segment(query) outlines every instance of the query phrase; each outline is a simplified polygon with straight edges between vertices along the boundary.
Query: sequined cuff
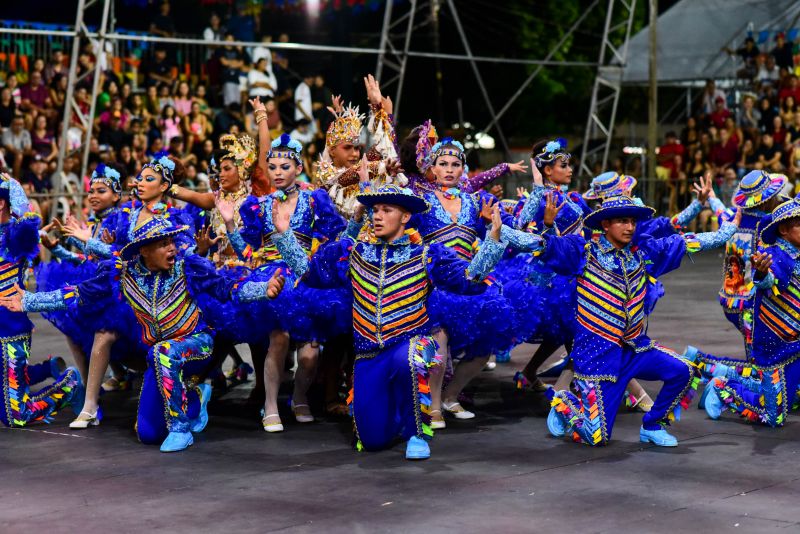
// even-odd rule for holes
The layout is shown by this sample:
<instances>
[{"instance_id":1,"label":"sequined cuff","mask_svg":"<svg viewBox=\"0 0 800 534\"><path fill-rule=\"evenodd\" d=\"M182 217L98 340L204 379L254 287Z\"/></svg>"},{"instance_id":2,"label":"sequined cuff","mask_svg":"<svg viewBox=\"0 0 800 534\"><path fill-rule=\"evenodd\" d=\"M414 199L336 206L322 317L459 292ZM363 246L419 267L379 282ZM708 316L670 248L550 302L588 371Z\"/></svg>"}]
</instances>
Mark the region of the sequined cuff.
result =
<instances>
[{"instance_id":1,"label":"sequined cuff","mask_svg":"<svg viewBox=\"0 0 800 534\"><path fill-rule=\"evenodd\" d=\"M82 261L82 258L77 254L66 249L66 248L59 244L54 247L50 252L56 258L62 261L68 261L78 263Z\"/></svg>"},{"instance_id":2,"label":"sequined cuff","mask_svg":"<svg viewBox=\"0 0 800 534\"><path fill-rule=\"evenodd\" d=\"M85 253L99 258L108 259L112 258L112 246L98 239L92 237L86 244L84 248Z\"/></svg>"},{"instance_id":3,"label":"sequined cuff","mask_svg":"<svg viewBox=\"0 0 800 534\"><path fill-rule=\"evenodd\" d=\"M512 247L519 250L527 252L533 252L541 250L544 246L544 241L542 236L513 229L504 225L501 228L501 240L508 243Z\"/></svg>"},{"instance_id":4,"label":"sequined cuff","mask_svg":"<svg viewBox=\"0 0 800 534\"><path fill-rule=\"evenodd\" d=\"M237 229L232 232L228 232L227 235L229 242L236 253L240 260L244 261L248 258L246 253L248 246L241 235Z\"/></svg>"},{"instance_id":5,"label":"sequined cuff","mask_svg":"<svg viewBox=\"0 0 800 534\"><path fill-rule=\"evenodd\" d=\"M357 240L364 223L350 219L347 227L344 233L344 236L353 240Z\"/></svg>"},{"instance_id":6,"label":"sequined cuff","mask_svg":"<svg viewBox=\"0 0 800 534\"><path fill-rule=\"evenodd\" d=\"M260 300L268 300L267 291L269 282L246 282L240 286L237 294L238 296L238 300L243 303L252 302Z\"/></svg>"},{"instance_id":7,"label":"sequined cuff","mask_svg":"<svg viewBox=\"0 0 800 534\"><path fill-rule=\"evenodd\" d=\"M470 193L478 191L494 181L498 178L510 172L509 165L506 163L501 163L496 166L482 173L480 173L471 178L466 178L466 188Z\"/></svg>"},{"instance_id":8,"label":"sequined cuff","mask_svg":"<svg viewBox=\"0 0 800 534\"><path fill-rule=\"evenodd\" d=\"M46 312L60 310L65 310L67 306L65 297L61 289L51 291L34 293L25 291L23 294L22 303L23 311L28 312Z\"/></svg>"},{"instance_id":9,"label":"sequined cuff","mask_svg":"<svg viewBox=\"0 0 800 534\"><path fill-rule=\"evenodd\" d=\"M488 236L481 245L479 250L468 266L467 271L467 277L471 280L480 281L487 277L501 259L507 245L505 242L498 242Z\"/></svg>"},{"instance_id":10,"label":"sequined cuff","mask_svg":"<svg viewBox=\"0 0 800 534\"><path fill-rule=\"evenodd\" d=\"M292 230L281 233L277 233L272 236L272 240L280 253L282 258L292 270L299 276L305 274L308 269L308 256L299 244Z\"/></svg>"},{"instance_id":11,"label":"sequined cuff","mask_svg":"<svg viewBox=\"0 0 800 534\"><path fill-rule=\"evenodd\" d=\"M702 204L695 198L685 209L674 216L671 221L672 225L676 228L681 228L687 226L693 219L697 217L702 210Z\"/></svg>"},{"instance_id":12,"label":"sequined cuff","mask_svg":"<svg viewBox=\"0 0 800 534\"><path fill-rule=\"evenodd\" d=\"M761 290L767 290L771 288L775 285L776 280L772 272L768 272L766 276L762 279L758 280L754 278L753 281L753 285L756 289Z\"/></svg>"},{"instance_id":13,"label":"sequined cuff","mask_svg":"<svg viewBox=\"0 0 800 534\"><path fill-rule=\"evenodd\" d=\"M708 201L710 207L715 215L719 216L725 212L726 208L724 204L718 198L714 197L710 197Z\"/></svg>"},{"instance_id":14,"label":"sequined cuff","mask_svg":"<svg viewBox=\"0 0 800 534\"><path fill-rule=\"evenodd\" d=\"M718 232L707 232L696 234L685 234L684 236L687 246L687 252L692 253L717 248L723 246L734 234L737 229L736 225L730 222L724 222Z\"/></svg>"},{"instance_id":15,"label":"sequined cuff","mask_svg":"<svg viewBox=\"0 0 800 534\"><path fill-rule=\"evenodd\" d=\"M66 238L65 242L68 246L76 248L80 250L85 253L86 243L78 239L73 236L70 236Z\"/></svg>"}]
</instances>

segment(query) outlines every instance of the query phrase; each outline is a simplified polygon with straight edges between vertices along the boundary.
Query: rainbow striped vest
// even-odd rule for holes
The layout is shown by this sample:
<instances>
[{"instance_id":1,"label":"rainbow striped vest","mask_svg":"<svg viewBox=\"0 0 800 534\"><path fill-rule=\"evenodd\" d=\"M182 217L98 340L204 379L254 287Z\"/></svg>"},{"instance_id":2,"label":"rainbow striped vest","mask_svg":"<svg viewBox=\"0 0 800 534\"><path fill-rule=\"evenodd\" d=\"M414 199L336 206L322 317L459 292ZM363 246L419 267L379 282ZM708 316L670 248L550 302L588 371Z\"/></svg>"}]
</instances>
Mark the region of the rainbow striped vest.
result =
<instances>
[{"instance_id":1,"label":"rainbow striped vest","mask_svg":"<svg viewBox=\"0 0 800 534\"><path fill-rule=\"evenodd\" d=\"M605 258L601 259L597 253L602 245L592 243L587 248L586 264L583 272L577 281L577 320L584 328L605 339L620 346L625 342L635 339L644 332L646 314L644 307L648 276L645 270L645 261L639 253L634 252L638 257L638 261L626 256L625 251L604 252L604 255L613 254L619 268L613 268ZM634 263L638 264L628 272Z\"/></svg>"},{"instance_id":2,"label":"rainbow striped vest","mask_svg":"<svg viewBox=\"0 0 800 534\"><path fill-rule=\"evenodd\" d=\"M431 286L427 271L427 246L405 244L397 245L358 243L351 252L349 272L353 293L353 322L356 352L361 354L379 351L385 347L417 335L429 333L427 301Z\"/></svg>"},{"instance_id":3,"label":"rainbow striped vest","mask_svg":"<svg viewBox=\"0 0 800 534\"><path fill-rule=\"evenodd\" d=\"M184 273L184 261L178 260L172 271L167 273L154 273L146 269L138 262L129 262L125 264L121 278L121 290L134 312L136 318L142 329L142 341L150 346L162 341L184 337L192 333L201 325L202 315L198 306L187 290L187 282Z\"/></svg>"}]
</instances>

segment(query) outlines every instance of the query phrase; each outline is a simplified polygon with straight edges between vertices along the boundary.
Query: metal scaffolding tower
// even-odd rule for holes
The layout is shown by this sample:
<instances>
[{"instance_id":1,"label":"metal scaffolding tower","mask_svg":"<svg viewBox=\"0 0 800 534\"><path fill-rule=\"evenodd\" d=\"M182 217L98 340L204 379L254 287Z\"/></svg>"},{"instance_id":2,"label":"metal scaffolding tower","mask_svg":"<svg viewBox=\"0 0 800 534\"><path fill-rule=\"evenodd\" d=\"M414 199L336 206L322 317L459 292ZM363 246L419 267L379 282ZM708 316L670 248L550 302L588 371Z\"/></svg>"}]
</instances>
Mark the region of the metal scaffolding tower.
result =
<instances>
[{"instance_id":1,"label":"metal scaffolding tower","mask_svg":"<svg viewBox=\"0 0 800 534\"><path fill-rule=\"evenodd\" d=\"M593 176L590 162L597 154L602 154L602 169L606 169L609 151L613 133L622 81L623 69L627 59L628 46L637 0L608 0L606 16L599 54L597 75L593 87L587 123L584 135L579 174L587 176ZM620 39L621 45L615 45L612 40ZM590 148L589 144L593 141L594 145ZM615 7L619 14L615 16Z\"/></svg>"}]
</instances>

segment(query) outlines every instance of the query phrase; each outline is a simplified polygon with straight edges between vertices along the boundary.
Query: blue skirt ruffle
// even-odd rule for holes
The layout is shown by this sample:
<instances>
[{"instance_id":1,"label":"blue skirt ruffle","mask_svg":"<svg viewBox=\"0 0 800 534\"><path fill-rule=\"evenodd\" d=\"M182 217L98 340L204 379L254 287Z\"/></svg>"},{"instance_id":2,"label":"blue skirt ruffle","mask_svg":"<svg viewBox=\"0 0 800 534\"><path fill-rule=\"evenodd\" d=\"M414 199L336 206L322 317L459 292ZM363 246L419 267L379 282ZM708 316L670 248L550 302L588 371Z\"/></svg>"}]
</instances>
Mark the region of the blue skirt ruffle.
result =
<instances>
[{"instance_id":1,"label":"blue skirt ruffle","mask_svg":"<svg viewBox=\"0 0 800 534\"><path fill-rule=\"evenodd\" d=\"M297 283L298 277L282 262L273 262L252 272L246 281L261 282L268 282L279 267L286 279L284 289L276 299L239 304L238 314L241 319L241 331L237 334L250 342L262 342L268 339L270 332L277 330L288 331L293 341L302 342L312 341L323 342L333 337L352 332L352 298L350 288L324 289L311 288L303 283Z\"/></svg>"},{"instance_id":2,"label":"blue skirt ruffle","mask_svg":"<svg viewBox=\"0 0 800 534\"><path fill-rule=\"evenodd\" d=\"M434 328L440 327L447 331L451 355L456 358L462 355L466 359L488 355L511 348L515 343L517 328L514 311L510 303L505 297L500 285L492 284L485 292L475 295L459 295L435 288L428 299L429 314Z\"/></svg>"}]
</instances>

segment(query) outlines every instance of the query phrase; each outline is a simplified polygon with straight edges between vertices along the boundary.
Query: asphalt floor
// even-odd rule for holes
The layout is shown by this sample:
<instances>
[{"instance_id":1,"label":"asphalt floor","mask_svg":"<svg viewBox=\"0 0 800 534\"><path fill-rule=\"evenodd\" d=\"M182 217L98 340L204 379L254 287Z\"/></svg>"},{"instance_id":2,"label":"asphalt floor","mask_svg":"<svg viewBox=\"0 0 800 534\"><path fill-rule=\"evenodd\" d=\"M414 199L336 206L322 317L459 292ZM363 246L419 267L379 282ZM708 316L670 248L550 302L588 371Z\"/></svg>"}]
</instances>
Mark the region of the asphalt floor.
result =
<instances>
[{"instance_id":1,"label":"asphalt floor","mask_svg":"<svg viewBox=\"0 0 800 534\"><path fill-rule=\"evenodd\" d=\"M161 454L157 447L138 444L133 430L136 392L107 394L103 399L106 415L100 426L79 432L68 429L72 413L60 413L52 424L0 430L0 532L383 532L731 532L800 532L800 445L800 427L793 416L782 430L753 426L728 413L715 423L693 405L671 429L681 442L678 448L666 449L638 443L641 414L621 410L610 445L594 449L549 436L536 398L516 390L510 377L523 366L534 347L524 345L513 352L512 361L480 375L469 392L475 397L477 418L466 421L448 420L448 428L435 434L430 461L406 462L402 443L382 453L356 453L351 446L351 426L347 421L322 419L303 426L284 413L285 433L265 434L256 411L243 403L251 385L243 384L210 405L210 424L189 450L176 454ZM725 320L715 298L721 277L721 256L706 252L662 279L667 289L648 325L650 336L681 353L688 343L719 354L743 355L740 335ZM34 361L52 353L66 354L63 336L38 317L33 346ZM653 396L660 385L651 383L645 385Z\"/></svg>"}]
</instances>

